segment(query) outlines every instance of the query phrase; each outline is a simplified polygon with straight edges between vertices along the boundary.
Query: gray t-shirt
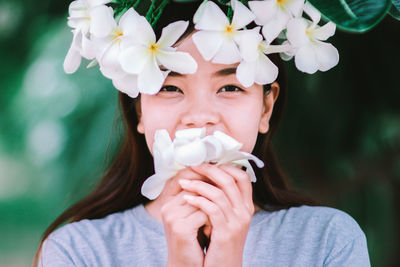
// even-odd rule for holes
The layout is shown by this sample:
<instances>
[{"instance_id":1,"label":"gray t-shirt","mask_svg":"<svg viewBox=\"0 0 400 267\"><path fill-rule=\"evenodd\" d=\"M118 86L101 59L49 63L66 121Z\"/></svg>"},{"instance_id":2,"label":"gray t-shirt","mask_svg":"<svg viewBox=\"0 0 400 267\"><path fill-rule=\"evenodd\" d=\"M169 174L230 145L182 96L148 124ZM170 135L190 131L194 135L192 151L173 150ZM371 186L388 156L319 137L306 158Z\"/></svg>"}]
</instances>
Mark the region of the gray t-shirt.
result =
<instances>
[{"instance_id":1,"label":"gray t-shirt","mask_svg":"<svg viewBox=\"0 0 400 267\"><path fill-rule=\"evenodd\" d=\"M343 212L332 208L303 206L272 212L262 210L256 213L252 219L244 250L243 266L338 266L342 267L349 266L361 267L370 265L365 236L359 226L350 216ZM167 248L164 234L163 225L148 214L144 207L140 205L132 209L110 215L102 219L86 220L68 224L53 232L43 244L39 265L48 267L59 266L166 266Z\"/></svg>"}]
</instances>

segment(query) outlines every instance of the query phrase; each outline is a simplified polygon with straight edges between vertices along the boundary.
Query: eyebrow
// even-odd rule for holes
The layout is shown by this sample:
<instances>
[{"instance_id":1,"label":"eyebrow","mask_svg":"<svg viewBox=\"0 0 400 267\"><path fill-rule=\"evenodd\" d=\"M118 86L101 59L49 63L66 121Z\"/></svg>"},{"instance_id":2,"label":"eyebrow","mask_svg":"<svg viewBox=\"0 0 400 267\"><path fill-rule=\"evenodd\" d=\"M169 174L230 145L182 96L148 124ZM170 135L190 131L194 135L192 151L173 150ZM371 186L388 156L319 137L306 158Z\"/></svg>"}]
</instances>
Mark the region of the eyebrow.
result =
<instances>
[{"instance_id":1,"label":"eyebrow","mask_svg":"<svg viewBox=\"0 0 400 267\"><path fill-rule=\"evenodd\" d=\"M236 73L236 67L232 68L230 68L222 69L213 73L213 76L226 76L231 75Z\"/></svg>"},{"instance_id":2,"label":"eyebrow","mask_svg":"<svg viewBox=\"0 0 400 267\"><path fill-rule=\"evenodd\" d=\"M231 75L236 73L236 67L232 68L230 68L222 69L217 71L212 74L214 76L226 76ZM169 72L168 76L175 77L181 77L185 76L185 75L172 71L170 72ZM161 70L165 71L167 69L162 68Z\"/></svg>"}]
</instances>

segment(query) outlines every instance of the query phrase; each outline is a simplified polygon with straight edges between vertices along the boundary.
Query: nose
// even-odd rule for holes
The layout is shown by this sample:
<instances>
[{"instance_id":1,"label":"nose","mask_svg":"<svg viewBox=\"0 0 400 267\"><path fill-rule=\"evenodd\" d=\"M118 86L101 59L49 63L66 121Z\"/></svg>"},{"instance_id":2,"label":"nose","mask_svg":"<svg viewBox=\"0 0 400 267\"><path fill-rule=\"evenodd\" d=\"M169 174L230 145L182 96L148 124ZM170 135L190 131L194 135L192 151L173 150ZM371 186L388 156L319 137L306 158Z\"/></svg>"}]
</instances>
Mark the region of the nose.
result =
<instances>
[{"instance_id":1,"label":"nose","mask_svg":"<svg viewBox=\"0 0 400 267\"><path fill-rule=\"evenodd\" d=\"M207 99L203 98L198 98L189 102L184 112L183 112L181 120L182 123L185 128L200 128L205 127L210 128L215 125L220 121L220 115L215 104L211 101Z\"/></svg>"}]
</instances>

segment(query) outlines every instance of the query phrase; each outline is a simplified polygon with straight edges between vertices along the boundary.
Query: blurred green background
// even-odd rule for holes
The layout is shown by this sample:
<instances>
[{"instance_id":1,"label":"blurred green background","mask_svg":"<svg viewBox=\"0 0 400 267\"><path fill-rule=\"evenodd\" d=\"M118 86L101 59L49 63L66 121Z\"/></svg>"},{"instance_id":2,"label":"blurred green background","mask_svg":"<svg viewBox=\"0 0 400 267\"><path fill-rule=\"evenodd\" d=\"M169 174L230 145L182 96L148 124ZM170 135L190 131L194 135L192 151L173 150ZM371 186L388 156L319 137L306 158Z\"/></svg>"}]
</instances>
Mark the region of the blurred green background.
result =
<instances>
[{"instance_id":1,"label":"blurred green background","mask_svg":"<svg viewBox=\"0 0 400 267\"><path fill-rule=\"evenodd\" d=\"M73 36L66 24L68 1L33 0L0 0L0 243L0 266L29 266L43 231L65 208L85 194L104 172L107 161L112 156L120 137L117 93L110 81L102 77L97 69L84 70L84 66L73 75L63 74L62 63ZM346 211L357 220L367 236L370 255L373 266L394 266L399 262L400 240L399 226L400 222L400 89L399 81L400 43L400 22L387 16L375 29L363 34L337 33L330 41L338 48L341 58L338 66L326 73L307 75L294 70L293 62L287 64L289 73L289 90L287 110L275 142L280 162L297 187L323 203Z\"/></svg>"}]
</instances>

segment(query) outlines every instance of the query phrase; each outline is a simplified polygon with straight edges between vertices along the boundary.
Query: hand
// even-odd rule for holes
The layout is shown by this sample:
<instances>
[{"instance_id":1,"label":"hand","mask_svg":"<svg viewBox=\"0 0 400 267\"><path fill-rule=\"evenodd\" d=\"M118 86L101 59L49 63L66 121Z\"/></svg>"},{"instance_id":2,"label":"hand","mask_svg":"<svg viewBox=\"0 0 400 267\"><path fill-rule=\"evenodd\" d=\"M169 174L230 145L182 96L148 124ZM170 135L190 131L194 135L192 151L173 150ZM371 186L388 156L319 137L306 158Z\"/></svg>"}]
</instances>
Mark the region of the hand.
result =
<instances>
[{"instance_id":1,"label":"hand","mask_svg":"<svg viewBox=\"0 0 400 267\"><path fill-rule=\"evenodd\" d=\"M184 190L192 193L184 196L187 202L194 207L203 211L209 218L211 225L211 229L210 244L205 256L204 262L204 266L242 266L243 250L254 209L252 198L252 189L250 180L248 174L236 167L224 165L217 166L217 165L203 164L192 168L193 171L209 179L212 184L201 180L180 180L179 182Z\"/></svg>"},{"instance_id":2,"label":"hand","mask_svg":"<svg viewBox=\"0 0 400 267\"><path fill-rule=\"evenodd\" d=\"M204 260L204 254L203 249L198 240L198 232L200 228L208 222L208 217L204 212L193 206L188 204L183 197L184 195L193 194L189 192L183 192L177 181L181 179L189 180L194 179L200 179L203 177L189 169L185 169L181 171L172 179L167 183L161 195L156 201L163 202L161 209L161 215L164 227L167 242L168 252L168 257L167 266L203 266Z\"/></svg>"}]
</instances>

